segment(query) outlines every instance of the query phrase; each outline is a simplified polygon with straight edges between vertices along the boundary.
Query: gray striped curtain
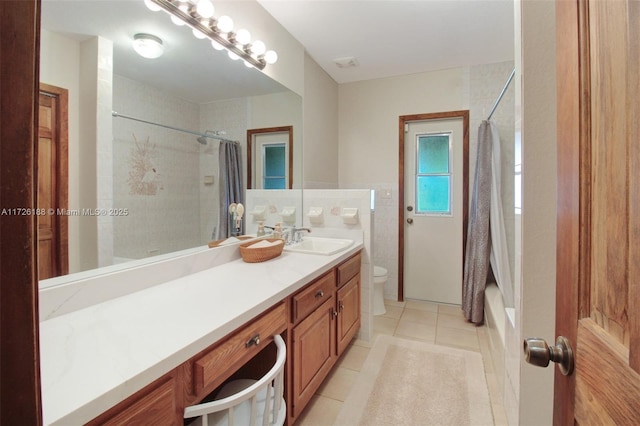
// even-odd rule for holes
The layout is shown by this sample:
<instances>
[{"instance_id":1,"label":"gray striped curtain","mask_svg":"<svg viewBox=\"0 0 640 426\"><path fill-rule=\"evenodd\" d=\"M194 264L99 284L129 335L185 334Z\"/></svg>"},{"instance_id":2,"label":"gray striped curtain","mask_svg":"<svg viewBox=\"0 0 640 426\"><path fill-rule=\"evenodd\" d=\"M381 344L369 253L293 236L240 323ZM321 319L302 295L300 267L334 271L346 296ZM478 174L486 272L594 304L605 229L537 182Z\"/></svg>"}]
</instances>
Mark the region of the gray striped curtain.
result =
<instances>
[{"instance_id":1,"label":"gray striped curtain","mask_svg":"<svg viewBox=\"0 0 640 426\"><path fill-rule=\"evenodd\" d=\"M244 203L244 190L241 159L240 144L236 142L231 142L221 141L219 151L219 163L220 171L219 175L220 195L218 227L218 234L217 238L225 238L231 236L231 230L229 224L229 206L233 203ZM241 227L241 234L243 233L244 225L244 220Z\"/></svg>"},{"instance_id":2,"label":"gray striped curtain","mask_svg":"<svg viewBox=\"0 0 640 426\"><path fill-rule=\"evenodd\" d=\"M490 262L491 243L490 224L491 194L492 170L491 166L492 152L492 130L489 121L483 121L479 128L475 179L469 216L467 234L467 241L464 265L464 273L462 307L466 319L476 324L484 322L484 294Z\"/></svg>"}]
</instances>

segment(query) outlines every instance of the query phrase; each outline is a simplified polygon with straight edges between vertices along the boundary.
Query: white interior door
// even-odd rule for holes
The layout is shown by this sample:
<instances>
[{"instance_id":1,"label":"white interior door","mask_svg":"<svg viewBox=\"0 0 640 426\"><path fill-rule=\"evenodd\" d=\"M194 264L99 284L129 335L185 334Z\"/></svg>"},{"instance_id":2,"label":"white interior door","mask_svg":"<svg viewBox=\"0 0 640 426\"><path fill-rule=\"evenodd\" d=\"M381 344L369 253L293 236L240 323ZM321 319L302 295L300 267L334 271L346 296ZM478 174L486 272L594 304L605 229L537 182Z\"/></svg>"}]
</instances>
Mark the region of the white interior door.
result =
<instances>
[{"instance_id":1,"label":"white interior door","mask_svg":"<svg viewBox=\"0 0 640 426\"><path fill-rule=\"evenodd\" d=\"M404 294L406 298L454 304L460 304L463 272L463 199L463 118L439 119L407 123L405 139L404 179L405 185L404 246Z\"/></svg>"}]
</instances>

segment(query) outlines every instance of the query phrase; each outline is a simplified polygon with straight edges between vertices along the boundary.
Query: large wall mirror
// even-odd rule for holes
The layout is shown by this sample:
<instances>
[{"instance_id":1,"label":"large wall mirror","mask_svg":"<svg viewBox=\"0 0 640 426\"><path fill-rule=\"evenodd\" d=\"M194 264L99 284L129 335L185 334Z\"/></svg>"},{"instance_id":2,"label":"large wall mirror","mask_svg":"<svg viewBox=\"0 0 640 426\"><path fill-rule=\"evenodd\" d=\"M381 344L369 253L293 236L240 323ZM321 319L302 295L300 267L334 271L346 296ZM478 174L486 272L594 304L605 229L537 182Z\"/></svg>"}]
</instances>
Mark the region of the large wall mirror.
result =
<instances>
[{"instance_id":1,"label":"large wall mirror","mask_svg":"<svg viewBox=\"0 0 640 426\"><path fill-rule=\"evenodd\" d=\"M68 90L68 209L68 271L75 276L111 271L193 250L205 250L209 241L219 238L220 197L219 154L222 139L239 142L244 186L248 180L246 138L247 129L292 126L294 130L291 178L298 188L302 181L302 98L257 70L230 59L225 52L214 50L209 41L195 38L187 27L174 25L165 12L151 12L142 0L71 1L67 0L42 0L40 79L42 83ZM149 34L162 39L164 54L156 59L143 58L134 51L132 44L135 34ZM107 214L83 215L89 209L96 209ZM61 277L43 281L43 285L60 283ZM224 0L215 6L224 10Z\"/></svg>"}]
</instances>

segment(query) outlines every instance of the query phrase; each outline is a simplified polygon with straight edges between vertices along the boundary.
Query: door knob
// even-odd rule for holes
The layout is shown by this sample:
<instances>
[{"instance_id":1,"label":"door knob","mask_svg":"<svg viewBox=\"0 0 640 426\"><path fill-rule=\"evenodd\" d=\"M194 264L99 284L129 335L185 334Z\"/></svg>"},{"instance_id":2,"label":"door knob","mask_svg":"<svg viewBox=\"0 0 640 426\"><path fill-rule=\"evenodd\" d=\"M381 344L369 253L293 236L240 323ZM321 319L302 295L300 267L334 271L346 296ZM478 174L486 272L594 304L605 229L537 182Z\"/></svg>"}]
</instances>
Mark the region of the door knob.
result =
<instances>
[{"instance_id":1,"label":"door knob","mask_svg":"<svg viewBox=\"0 0 640 426\"><path fill-rule=\"evenodd\" d=\"M545 367L549 366L549 361L559 364L560 371L564 376L569 375L573 372L574 364L574 355L569 340L562 336L559 336L556 341L555 346L549 347L544 339L538 338L528 338L524 340L523 347L526 361L531 364L536 366Z\"/></svg>"},{"instance_id":2,"label":"door knob","mask_svg":"<svg viewBox=\"0 0 640 426\"><path fill-rule=\"evenodd\" d=\"M412 218L408 218L407 221L408 224L412 224L413 223L413 219Z\"/></svg>"},{"instance_id":3,"label":"door knob","mask_svg":"<svg viewBox=\"0 0 640 426\"><path fill-rule=\"evenodd\" d=\"M407 209L407 211L411 212L412 210L413 212L413 206L408 206Z\"/></svg>"}]
</instances>

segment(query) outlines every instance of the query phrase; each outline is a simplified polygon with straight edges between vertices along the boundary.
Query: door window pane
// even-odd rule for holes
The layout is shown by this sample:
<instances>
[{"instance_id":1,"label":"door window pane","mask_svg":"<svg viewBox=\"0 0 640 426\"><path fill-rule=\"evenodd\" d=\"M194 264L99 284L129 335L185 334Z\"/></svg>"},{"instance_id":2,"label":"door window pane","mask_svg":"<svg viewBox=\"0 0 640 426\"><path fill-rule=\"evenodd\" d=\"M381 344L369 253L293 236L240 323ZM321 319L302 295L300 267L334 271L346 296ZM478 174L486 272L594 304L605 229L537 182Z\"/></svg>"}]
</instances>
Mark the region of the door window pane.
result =
<instances>
[{"instance_id":1,"label":"door window pane","mask_svg":"<svg viewBox=\"0 0 640 426\"><path fill-rule=\"evenodd\" d=\"M449 135L422 135L418 137L418 174L429 173L449 173Z\"/></svg>"},{"instance_id":2,"label":"door window pane","mask_svg":"<svg viewBox=\"0 0 640 426\"><path fill-rule=\"evenodd\" d=\"M263 168L264 172L263 179L263 189L286 189L286 151L285 144L265 144L263 147L263 155L264 163Z\"/></svg>"},{"instance_id":3,"label":"door window pane","mask_svg":"<svg viewBox=\"0 0 640 426\"><path fill-rule=\"evenodd\" d=\"M418 176L417 183L417 213L438 213L445 214L450 213L450 176Z\"/></svg>"},{"instance_id":4,"label":"door window pane","mask_svg":"<svg viewBox=\"0 0 640 426\"><path fill-rule=\"evenodd\" d=\"M415 189L416 193L416 214L426 214L451 215L451 170L450 147L451 139L450 134L424 134L417 136Z\"/></svg>"}]
</instances>

